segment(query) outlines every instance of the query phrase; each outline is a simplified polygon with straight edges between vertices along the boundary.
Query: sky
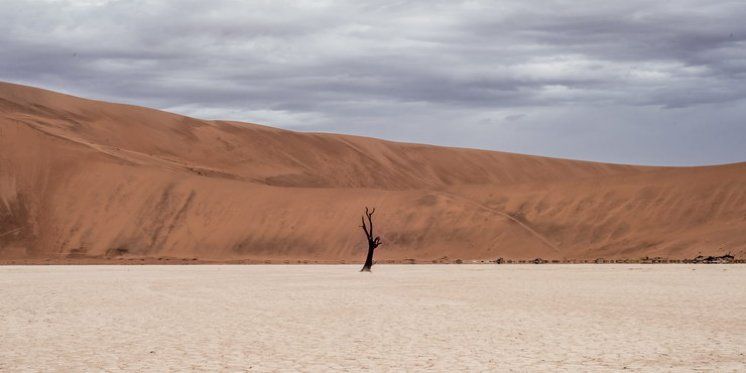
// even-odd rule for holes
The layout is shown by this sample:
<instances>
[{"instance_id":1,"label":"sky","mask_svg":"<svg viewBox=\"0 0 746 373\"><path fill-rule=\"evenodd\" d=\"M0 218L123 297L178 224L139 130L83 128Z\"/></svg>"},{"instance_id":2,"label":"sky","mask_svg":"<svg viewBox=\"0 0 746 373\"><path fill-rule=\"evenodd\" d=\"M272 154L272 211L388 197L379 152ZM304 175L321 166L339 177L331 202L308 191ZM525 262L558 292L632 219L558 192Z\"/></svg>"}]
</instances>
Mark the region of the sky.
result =
<instances>
[{"instance_id":1,"label":"sky","mask_svg":"<svg viewBox=\"0 0 746 373\"><path fill-rule=\"evenodd\" d=\"M202 118L246 121L301 131L345 133L402 141L486 149L607 162L662 165L698 165L746 161L746 1L453 1L293 1L1 0L0 5L0 79L97 99L146 106Z\"/></svg>"}]
</instances>

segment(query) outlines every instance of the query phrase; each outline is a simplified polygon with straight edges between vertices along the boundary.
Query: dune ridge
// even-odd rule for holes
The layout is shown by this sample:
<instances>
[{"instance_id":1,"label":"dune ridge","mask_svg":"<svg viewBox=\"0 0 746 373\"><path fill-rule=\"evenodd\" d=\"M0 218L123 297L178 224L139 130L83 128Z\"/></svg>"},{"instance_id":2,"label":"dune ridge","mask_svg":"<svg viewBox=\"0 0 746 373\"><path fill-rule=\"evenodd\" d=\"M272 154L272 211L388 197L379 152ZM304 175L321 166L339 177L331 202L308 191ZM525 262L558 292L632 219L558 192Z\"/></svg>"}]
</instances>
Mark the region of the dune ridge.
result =
<instances>
[{"instance_id":1,"label":"dune ridge","mask_svg":"<svg viewBox=\"0 0 746 373\"><path fill-rule=\"evenodd\" d=\"M88 100L31 87L0 82L0 261L63 261L67 262L175 259L222 262L241 261L358 261L364 254L362 235L357 225L363 205L378 207L377 223L385 243L377 253L377 260L437 261L506 258L584 259L653 257L686 258L697 255L730 253L742 258L746 253L746 163L701 167L649 167L557 159L500 152L403 143L347 135L293 132L249 123L201 120L141 107Z\"/></svg>"}]
</instances>

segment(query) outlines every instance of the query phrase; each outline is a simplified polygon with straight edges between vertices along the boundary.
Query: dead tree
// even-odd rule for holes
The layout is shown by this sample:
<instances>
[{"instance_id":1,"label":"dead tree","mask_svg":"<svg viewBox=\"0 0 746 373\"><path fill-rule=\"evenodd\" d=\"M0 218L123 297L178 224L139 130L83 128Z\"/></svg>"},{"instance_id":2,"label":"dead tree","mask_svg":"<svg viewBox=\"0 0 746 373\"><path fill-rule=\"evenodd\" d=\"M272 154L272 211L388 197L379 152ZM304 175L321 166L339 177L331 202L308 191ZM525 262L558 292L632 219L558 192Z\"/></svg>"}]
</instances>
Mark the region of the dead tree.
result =
<instances>
[{"instance_id":1,"label":"dead tree","mask_svg":"<svg viewBox=\"0 0 746 373\"><path fill-rule=\"evenodd\" d=\"M375 211L375 208L369 211L368 207L365 207L365 215L361 217L362 223L361 228L364 230L368 244L368 250L366 260L364 265L360 271L370 272L373 264L373 257L375 249L382 244L381 240L379 236L374 236L374 230L373 226L372 217ZM367 226L366 223L366 216L367 218Z\"/></svg>"}]
</instances>

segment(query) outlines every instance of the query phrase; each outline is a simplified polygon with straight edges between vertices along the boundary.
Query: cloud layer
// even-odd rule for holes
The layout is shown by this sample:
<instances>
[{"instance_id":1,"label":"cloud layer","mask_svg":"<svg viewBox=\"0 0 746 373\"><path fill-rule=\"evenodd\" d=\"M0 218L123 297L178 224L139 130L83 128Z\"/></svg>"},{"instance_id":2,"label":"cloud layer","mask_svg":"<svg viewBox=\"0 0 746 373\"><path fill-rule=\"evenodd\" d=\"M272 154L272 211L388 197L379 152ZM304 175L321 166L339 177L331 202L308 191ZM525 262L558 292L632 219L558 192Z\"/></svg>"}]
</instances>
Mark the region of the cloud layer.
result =
<instances>
[{"instance_id":1,"label":"cloud layer","mask_svg":"<svg viewBox=\"0 0 746 373\"><path fill-rule=\"evenodd\" d=\"M0 3L0 79L65 91L74 94L161 108L199 117L251 121L300 130L352 133L399 140L474 147L604 161L657 164L697 164L746 161L746 3L740 1L619 1L580 3L573 1L387 1L144 1L29 1L7 0Z\"/></svg>"}]
</instances>

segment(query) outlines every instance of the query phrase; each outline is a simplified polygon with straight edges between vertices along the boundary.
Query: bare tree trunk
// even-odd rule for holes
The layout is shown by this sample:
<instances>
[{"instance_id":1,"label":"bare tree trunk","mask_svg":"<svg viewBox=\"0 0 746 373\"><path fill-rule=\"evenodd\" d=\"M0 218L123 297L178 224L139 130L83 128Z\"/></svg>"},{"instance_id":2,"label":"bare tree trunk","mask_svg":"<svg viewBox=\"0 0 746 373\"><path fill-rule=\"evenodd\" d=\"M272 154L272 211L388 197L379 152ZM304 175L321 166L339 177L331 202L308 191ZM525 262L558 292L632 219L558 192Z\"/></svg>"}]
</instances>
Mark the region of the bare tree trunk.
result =
<instances>
[{"instance_id":1,"label":"bare tree trunk","mask_svg":"<svg viewBox=\"0 0 746 373\"><path fill-rule=\"evenodd\" d=\"M373 264L373 260L374 248L370 247L369 247L366 260L363 267L362 266L361 272L370 272Z\"/></svg>"},{"instance_id":2,"label":"bare tree trunk","mask_svg":"<svg viewBox=\"0 0 746 373\"><path fill-rule=\"evenodd\" d=\"M367 206L365 209L365 214L362 218L362 223L361 227L365 233L368 244L368 251L365 263L360 272L370 272L373 265L373 257L375 248L376 248L382 244L380 237L374 235L372 216L376 209L369 210ZM366 216L367 218L367 225L366 222Z\"/></svg>"}]
</instances>

